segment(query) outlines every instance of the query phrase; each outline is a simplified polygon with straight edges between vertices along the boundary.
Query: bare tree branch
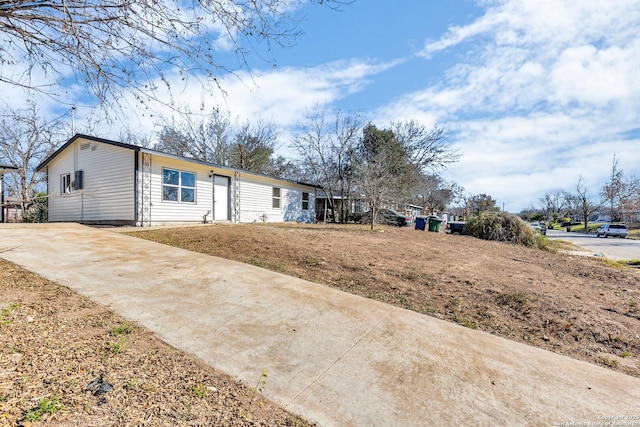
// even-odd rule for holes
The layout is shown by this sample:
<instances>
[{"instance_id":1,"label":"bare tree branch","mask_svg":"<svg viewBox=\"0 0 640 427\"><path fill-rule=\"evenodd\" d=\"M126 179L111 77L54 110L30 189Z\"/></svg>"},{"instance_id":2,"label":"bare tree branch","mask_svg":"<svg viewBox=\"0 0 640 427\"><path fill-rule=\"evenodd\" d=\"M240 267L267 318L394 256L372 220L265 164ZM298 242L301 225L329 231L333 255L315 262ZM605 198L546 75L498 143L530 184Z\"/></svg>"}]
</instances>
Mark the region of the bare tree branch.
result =
<instances>
[{"instance_id":1,"label":"bare tree branch","mask_svg":"<svg viewBox=\"0 0 640 427\"><path fill-rule=\"evenodd\" d=\"M64 87L74 82L85 88L103 104L116 99L125 91L131 92L142 106L150 99L157 99L165 88L171 91L174 77L185 81L189 78L218 85L220 75L248 68L247 55L262 49L269 51L272 43L287 47L300 33L291 0L201 0L189 3L175 0L65 0L60 2L40 0L1 0L0 8L0 83L28 88L57 96L64 94ZM236 52L237 64L221 62L225 51ZM321 0L305 0L314 3L327 3Z\"/></svg>"},{"instance_id":2,"label":"bare tree branch","mask_svg":"<svg viewBox=\"0 0 640 427\"><path fill-rule=\"evenodd\" d=\"M0 121L0 163L6 162L19 167L15 173L7 175L5 179L10 199L20 205L22 214L26 213L33 203L38 191L45 190L40 187L44 180L44 176L35 172L35 167L58 147L64 139L63 129L64 125L60 120L45 123L35 104L31 102L25 110L5 110Z\"/></svg>"}]
</instances>

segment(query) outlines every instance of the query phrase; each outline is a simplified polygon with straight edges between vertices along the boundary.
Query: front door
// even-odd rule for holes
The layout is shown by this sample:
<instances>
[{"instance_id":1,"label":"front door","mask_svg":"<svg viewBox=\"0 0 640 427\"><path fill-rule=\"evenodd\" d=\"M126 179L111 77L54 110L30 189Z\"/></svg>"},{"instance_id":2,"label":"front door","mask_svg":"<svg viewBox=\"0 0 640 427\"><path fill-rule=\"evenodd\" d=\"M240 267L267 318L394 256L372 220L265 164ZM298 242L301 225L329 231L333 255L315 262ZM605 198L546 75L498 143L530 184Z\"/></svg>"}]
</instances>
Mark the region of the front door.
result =
<instances>
[{"instance_id":1,"label":"front door","mask_svg":"<svg viewBox=\"0 0 640 427\"><path fill-rule=\"evenodd\" d=\"M219 221L227 221L230 219L229 204L229 196L230 178L226 176L214 175L213 196L214 203L213 210L213 219Z\"/></svg>"}]
</instances>

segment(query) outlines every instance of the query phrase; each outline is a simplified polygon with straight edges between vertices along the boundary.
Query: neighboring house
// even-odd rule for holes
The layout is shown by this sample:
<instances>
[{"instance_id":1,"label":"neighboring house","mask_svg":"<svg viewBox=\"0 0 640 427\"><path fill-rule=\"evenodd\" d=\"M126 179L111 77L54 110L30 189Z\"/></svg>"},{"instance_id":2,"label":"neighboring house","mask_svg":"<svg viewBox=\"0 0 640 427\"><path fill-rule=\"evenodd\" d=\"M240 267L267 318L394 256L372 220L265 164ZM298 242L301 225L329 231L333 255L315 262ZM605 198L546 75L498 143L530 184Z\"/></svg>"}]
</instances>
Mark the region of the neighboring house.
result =
<instances>
[{"instance_id":1,"label":"neighboring house","mask_svg":"<svg viewBox=\"0 0 640 427\"><path fill-rule=\"evenodd\" d=\"M19 202L5 199L2 207L3 213L2 212L3 218L3 222L11 223L16 222L21 222L23 219L22 205Z\"/></svg>"},{"instance_id":2,"label":"neighboring house","mask_svg":"<svg viewBox=\"0 0 640 427\"><path fill-rule=\"evenodd\" d=\"M611 216L600 212L596 212L591 215L590 220L590 221L597 222L611 222Z\"/></svg>"},{"instance_id":3,"label":"neighboring house","mask_svg":"<svg viewBox=\"0 0 640 427\"><path fill-rule=\"evenodd\" d=\"M8 219L8 215L6 215L9 208L5 200L5 195L4 176L6 173L13 172L17 171L17 167L10 165L6 165L0 164L0 223L6 222Z\"/></svg>"},{"instance_id":4,"label":"neighboring house","mask_svg":"<svg viewBox=\"0 0 640 427\"><path fill-rule=\"evenodd\" d=\"M348 198L339 193L334 195L332 199L337 216L339 221L340 217L340 213L345 209L349 214L365 212L368 208L368 205L360 199L352 197ZM316 196L316 204L315 208L316 212L317 220L326 222L326 221L331 220L331 213L329 207L329 198L325 191L319 188L317 189Z\"/></svg>"},{"instance_id":5,"label":"neighboring house","mask_svg":"<svg viewBox=\"0 0 640 427\"><path fill-rule=\"evenodd\" d=\"M271 177L264 175L164 153L141 147L89 136L77 134L38 166L36 170L47 173L48 197L48 217L50 222L78 222L94 224L114 224L145 226L169 223L222 221L235 223L266 222L313 222L315 205L315 186Z\"/></svg>"},{"instance_id":6,"label":"neighboring house","mask_svg":"<svg viewBox=\"0 0 640 427\"><path fill-rule=\"evenodd\" d=\"M414 218L418 215L422 215L424 211L424 207L419 206L410 204L405 204L403 207L402 211L408 213L410 213Z\"/></svg>"}]
</instances>

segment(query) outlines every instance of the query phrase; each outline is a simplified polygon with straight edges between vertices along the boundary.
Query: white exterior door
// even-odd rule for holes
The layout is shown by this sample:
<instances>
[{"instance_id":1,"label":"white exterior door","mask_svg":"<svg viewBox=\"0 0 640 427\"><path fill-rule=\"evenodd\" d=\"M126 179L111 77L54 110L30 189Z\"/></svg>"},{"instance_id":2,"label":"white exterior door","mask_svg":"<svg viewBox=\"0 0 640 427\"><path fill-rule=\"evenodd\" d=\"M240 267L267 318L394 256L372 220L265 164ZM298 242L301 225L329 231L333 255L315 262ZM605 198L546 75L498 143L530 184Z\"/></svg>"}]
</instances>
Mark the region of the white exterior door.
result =
<instances>
[{"instance_id":1,"label":"white exterior door","mask_svg":"<svg viewBox=\"0 0 640 427\"><path fill-rule=\"evenodd\" d=\"M215 175L214 178L213 192L214 190L213 199L213 219L219 221L226 221L230 219L229 214L229 192L230 178L225 176Z\"/></svg>"}]
</instances>

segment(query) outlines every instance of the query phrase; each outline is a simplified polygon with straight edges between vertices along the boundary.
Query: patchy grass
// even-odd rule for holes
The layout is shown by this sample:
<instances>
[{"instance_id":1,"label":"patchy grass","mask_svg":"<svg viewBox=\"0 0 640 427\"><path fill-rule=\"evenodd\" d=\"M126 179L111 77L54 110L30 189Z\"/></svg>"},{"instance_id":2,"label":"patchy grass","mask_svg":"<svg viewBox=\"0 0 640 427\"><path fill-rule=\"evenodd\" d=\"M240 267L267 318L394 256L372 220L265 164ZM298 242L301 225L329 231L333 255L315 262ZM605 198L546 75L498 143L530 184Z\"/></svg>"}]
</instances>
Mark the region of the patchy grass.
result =
<instances>
[{"instance_id":1,"label":"patchy grass","mask_svg":"<svg viewBox=\"0 0 640 427\"><path fill-rule=\"evenodd\" d=\"M62 410L63 406L60 402L59 397L55 396L50 398L48 397L43 398L39 403L37 407L32 409L28 411L26 417L26 421L32 422L36 421L40 421L45 415L52 415Z\"/></svg>"},{"instance_id":2,"label":"patchy grass","mask_svg":"<svg viewBox=\"0 0 640 427\"><path fill-rule=\"evenodd\" d=\"M579 223L581 224L571 225L571 232L581 233L585 233L586 231L583 223ZM588 223L588 224L587 228L591 230L591 233L595 233L596 229L602 225L604 223ZM558 229L562 230L567 228L566 227L561 227Z\"/></svg>"},{"instance_id":3,"label":"patchy grass","mask_svg":"<svg viewBox=\"0 0 640 427\"><path fill-rule=\"evenodd\" d=\"M111 329L111 334L113 337L117 337L121 335L126 335L132 333L135 329L137 327L133 324L129 323L125 323L120 325L114 326L112 330Z\"/></svg>"},{"instance_id":4,"label":"patchy grass","mask_svg":"<svg viewBox=\"0 0 640 427\"><path fill-rule=\"evenodd\" d=\"M263 398L260 405L254 405L253 393L249 387L218 372L194 358L167 345L146 329L130 322L64 287L44 279L4 260L0 259L0 369L0 426L39 425L70 426L115 426L134 425L157 426L191 425L260 426L308 426L305 421ZM104 387L88 387L103 382L109 385Z\"/></svg>"},{"instance_id":5,"label":"patchy grass","mask_svg":"<svg viewBox=\"0 0 640 427\"><path fill-rule=\"evenodd\" d=\"M566 251L580 251L584 249L570 242L559 239L552 239L546 238L546 243L544 247L545 250L553 251L557 252Z\"/></svg>"},{"instance_id":6,"label":"patchy grass","mask_svg":"<svg viewBox=\"0 0 640 427\"><path fill-rule=\"evenodd\" d=\"M497 297L497 301L499 305L505 306L509 306L517 310L521 310L526 304L528 299L526 294L521 292L516 292L514 293L499 293Z\"/></svg>"},{"instance_id":7,"label":"patchy grass","mask_svg":"<svg viewBox=\"0 0 640 427\"><path fill-rule=\"evenodd\" d=\"M629 229L627 238L630 238L636 240L640 240L640 228L636 228L634 229ZM638 225L636 222L635 227L638 227Z\"/></svg>"}]
</instances>

